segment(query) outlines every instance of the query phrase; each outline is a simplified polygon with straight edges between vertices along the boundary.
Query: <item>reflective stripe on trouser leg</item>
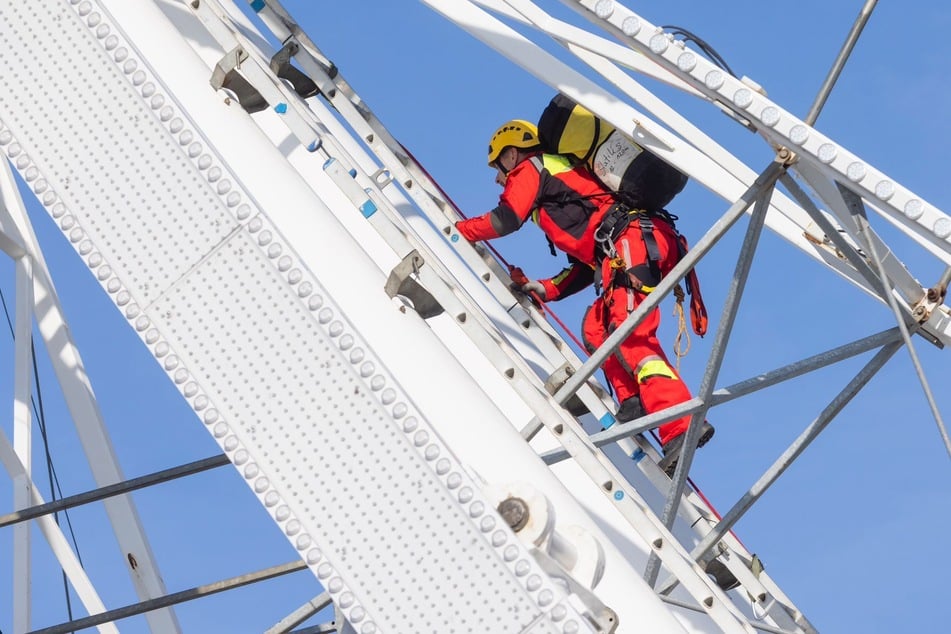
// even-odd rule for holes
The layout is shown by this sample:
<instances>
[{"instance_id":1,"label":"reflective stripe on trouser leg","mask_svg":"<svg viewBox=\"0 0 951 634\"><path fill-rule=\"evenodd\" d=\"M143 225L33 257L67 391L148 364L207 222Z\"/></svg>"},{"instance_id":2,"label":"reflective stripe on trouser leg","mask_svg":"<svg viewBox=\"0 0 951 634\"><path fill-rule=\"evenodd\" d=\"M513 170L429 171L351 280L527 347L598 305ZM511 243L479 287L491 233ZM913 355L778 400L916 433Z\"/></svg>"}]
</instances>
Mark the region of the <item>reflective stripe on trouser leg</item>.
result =
<instances>
[{"instance_id":1,"label":"reflective stripe on trouser leg","mask_svg":"<svg viewBox=\"0 0 951 634\"><path fill-rule=\"evenodd\" d=\"M665 377L674 380L680 380L674 371L664 359L656 356L648 356L641 360L637 367L637 371L636 375L638 383L642 383L648 378L655 376Z\"/></svg>"},{"instance_id":2,"label":"reflective stripe on trouser leg","mask_svg":"<svg viewBox=\"0 0 951 634\"><path fill-rule=\"evenodd\" d=\"M607 357L601 367L605 377L612 387L619 402L639 394L639 386L634 377L633 370L627 365L626 360L622 365L623 356L617 352ZM582 324L582 337L586 346L593 350L601 346L608 337L608 326L605 322L609 310L600 296L586 312Z\"/></svg>"}]
</instances>

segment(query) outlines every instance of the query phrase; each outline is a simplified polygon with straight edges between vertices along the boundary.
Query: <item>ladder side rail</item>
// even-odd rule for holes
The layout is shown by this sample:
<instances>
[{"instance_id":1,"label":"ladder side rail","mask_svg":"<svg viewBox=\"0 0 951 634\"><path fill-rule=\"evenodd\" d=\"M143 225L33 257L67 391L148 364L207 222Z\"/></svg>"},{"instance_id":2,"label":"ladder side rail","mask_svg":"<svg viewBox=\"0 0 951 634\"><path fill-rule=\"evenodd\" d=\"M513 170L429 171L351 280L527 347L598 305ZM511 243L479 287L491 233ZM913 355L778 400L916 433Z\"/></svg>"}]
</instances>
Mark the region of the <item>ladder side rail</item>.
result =
<instances>
[{"instance_id":1,"label":"ladder side rail","mask_svg":"<svg viewBox=\"0 0 951 634\"><path fill-rule=\"evenodd\" d=\"M501 375L508 376L511 384L534 413L551 431L595 484L605 482L606 465L610 463L611 480L617 482L630 499L637 499L638 503L619 507L627 520L648 544L656 543L656 534L652 529L658 521L652 510L639 497L623 475L614 471L614 466L601 451L587 444L587 435L570 414L555 403L552 395L548 394L539 383L538 377L525 364L524 360L503 338L475 305L458 302L448 304L447 293L453 289L437 290L440 284L446 284L441 275L430 276L424 275L428 268L423 266L420 270L420 277L442 302L447 303L445 307ZM387 242L399 252L405 252L413 247L405 241L406 237L388 216L384 222L379 213L369 217L387 237ZM663 552L665 562L674 570L679 566L675 562L678 552ZM345 172L339 172L335 181L345 186L346 182L340 180L352 178ZM701 604L710 597L701 589L699 594L693 594ZM723 613L710 614L720 622L727 618ZM665 539L675 543L673 536L668 534ZM680 566L681 574L690 574ZM694 586L690 592L697 592L699 586Z\"/></svg>"},{"instance_id":2,"label":"ladder side rail","mask_svg":"<svg viewBox=\"0 0 951 634\"><path fill-rule=\"evenodd\" d=\"M553 330L543 331L538 325L547 324L538 311L524 309L507 286L497 277L492 278L497 284L485 284L486 278L480 275L478 283L472 284L468 275L460 275L447 268L455 259L443 235L434 235L427 240L427 233L435 233L428 223L414 223L406 218L412 214L400 213L399 206L411 204L400 192L385 186L381 188L372 175L367 175L365 165L372 164L363 151L336 122L330 113L319 104L309 103L318 118L331 132L332 143L339 145L353 164L361 166L367 189L373 189L389 215L390 222L404 228L399 230L409 242L397 251L401 258L413 250L423 253L425 262L439 271L439 277L444 280L454 280L469 297L469 312L481 312L483 320L488 319L498 336L504 336L523 356L532 358L543 365L545 370L550 374L563 364L570 363L569 348ZM596 419L603 421L614 419L607 404L614 402L607 396L599 397L587 383L578 394ZM526 336L533 345L530 349L519 338L505 335L496 310L491 317L487 312L486 302L478 300L480 296L500 305L505 312L505 321L513 330ZM454 247L456 252L467 251L464 247L469 242L461 241ZM384 151L383 164L389 169L390 164Z\"/></svg>"},{"instance_id":3,"label":"ladder side rail","mask_svg":"<svg viewBox=\"0 0 951 634\"><path fill-rule=\"evenodd\" d=\"M888 177L795 116L783 109L736 78L732 77L686 47L672 46L672 36L659 32L657 28L619 2L614 2L604 16L597 11L597 0L561 0L575 3L587 10L587 17L609 32L616 38L654 60L739 116L751 121L760 133L776 146L788 147L800 155L800 160L808 162L828 176L845 184L862 198L878 201L877 208L892 216L904 229L922 245L930 245L941 253L942 260L951 265L951 219L942 211ZM678 61L691 70L685 72L678 67ZM693 57L681 59L684 54Z\"/></svg>"},{"instance_id":4,"label":"ladder side rail","mask_svg":"<svg viewBox=\"0 0 951 634\"><path fill-rule=\"evenodd\" d=\"M395 175L395 179L412 198L430 221L449 233L451 226L446 224L447 215L451 221L462 217L450 201L432 192L439 188L411 156L399 154L402 147L389 133L361 99L345 84L327 99L368 145L386 168ZM566 362L573 366L578 365L576 357L550 326L538 310L515 297L506 282L508 275L495 259L488 255L483 247L459 240L450 243L467 264L475 271L494 298L504 306L510 306L511 317L521 330L535 345L550 365L549 372ZM579 391L579 397L597 419L610 425L612 400L606 395L600 398L586 386ZM298 52L298 60L307 73L320 85L337 85L342 79L339 74L331 79L318 59L312 58L306 48ZM284 20L274 20L273 1L262 7L259 13L271 27L279 37L300 37L288 31ZM332 128L331 122L323 119L328 128ZM314 110L315 104L310 100L309 105ZM453 218L448 209L456 211ZM413 186L422 182L425 187Z\"/></svg>"},{"instance_id":5,"label":"ladder side rail","mask_svg":"<svg viewBox=\"0 0 951 634\"><path fill-rule=\"evenodd\" d=\"M229 457L242 466L245 478L266 505L276 491L267 491L259 476L262 471L274 475L267 450L252 457L260 461L248 464L236 451L246 449L240 444L252 434L248 447L256 454L261 448L253 441L253 425L249 431L238 425L244 425L247 418L262 419L253 412L245 417L239 414L236 408L246 408L250 405L244 403L236 405L229 401L227 390L234 384L226 378L220 384L208 380L209 368L219 368L219 372L226 374L231 370L231 364L222 363L223 360L205 359L207 356L226 354L215 346L204 348L201 352L189 352L194 337L200 337L207 329L201 328L193 336L183 322L189 318L197 320L199 324L205 319L216 319L205 313L221 311L220 324L230 329L238 329L246 326L256 337L268 337L268 329L253 321L259 317L229 304L223 306L216 302L206 302L206 311L200 317L185 309L175 319L170 320L168 312L179 308L176 302L200 301L205 296L188 295L194 290L199 293L212 292L203 282L205 274L227 287L229 280L242 276L253 263L261 267L260 277L270 286L265 291L279 294L270 298L272 301L256 308L274 311L260 318L268 318L272 328L282 328L284 325L281 319L275 319L278 308L271 305L279 299L288 304L284 307L289 312L281 313L286 321L287 315L294 315L302 324L307 323L306 338L297 331L298 339L302 338L300 351L292 348L293 353L303 355L313 334L341 337L339 346L342 350L349 350L354 342L363 343L358 339L359 330L345 339L337 327L343 325L343 322L329 322L324 326L326 333L317 325L323 323L326 316L329 321L335 315L334 294L325 294L326 290L318 281L300 268L290 268L284 276L278 260L268 259L272 250L264 246L272 244L279 229L292 235L297 242L279 238L284 244L299 245L304 241L309 248L306 260L299 260L304 269L321 269L321 265L337 255L330 249L321 250L331 241L338 251L347 247L345 254L353 264L349 280L328 279L326 283L335 293L343 296L354 313L360 313L361 308L372 314L358 314L354 319L369 330L383 315L389 316L392 323L385 324L386 328L376 327L374 335L379 345L385 334L391 340L394 333L417 335L417 343L410 336L399 344L406 345L407 341L420 344L420 349L432 355L432 359L446 364L446 368L439 367L443 377L459 380L461 390L471 390L473 394L482 389L470 377L465 377L457 359L452 357L438 345L436 339L420 320L404 318L395 305L378 292L364 296L349 287L355 282L369 282L379 280L378 271L359 257L359 248L340 225L336 217L329 209L323 208L321 198L316 197L298 175L285 167L277 151L263 136L242 111L225 106L206 90L191 90L196 85L197 59L183 45L176 49L168 38L162 39L164 28L160 14L149 14L149 7L130 7L117 1L110 8L123 14L126 26L139 28L137 44L155 52L156 47L166 49L157 64L166 73L163 78L183 91L179 96L170 91L158 74L153 77L165 92L166 99L171 98L171 104L179 106L179 97L187 105L182 117L189 119L189 123L185 124L180 119L168 119L175 137L168 138L168 129L161 124L158 115L146 109L155 101L146 101L141 94L132 90L130 80L117 68L108 68L107 64L71 68L78 76L84 72L103 74L116 83L112 88L129 100L122 103L142 114L142 118L156 124L147 130L155 135L147 139L158 148L164 142L165 157L184 163L196 171L192 178L182 180L193 188L192 195L199 195L199 192L214 189L198 171L201 168L198 159L192 163L186 148L178 147L181 136L193 130L183 130L179 125L192 125L192 121L200 120L202 124L199 129L212 163L216 160L228 169L229 177L234 177L239 186L247 192L253 187L254 195L247 193L247 200L256 206L263 200L267 201L266 209L277 218L273 223L261 210L256 216L247 203L243 207L236 198L233 203L231 195L217 190L221 199L216 201L215 210L223 213L195 218L205 224L191 222L192 209L180 209L182 217L170 230L182 234L181 239L192 239L200 232L197 225L207 230L209 226L218 226L217 220L227 225L221 228L228 239L209 241L208 251L188 252L189 262L177 262L184 275L170 275L160 280L168 285L153 291L151 296L138 286L131 288L137 300L143 297L149 300L141 303L128 304L125 314L156 357L164 357L167 351L156 347L167 345L179 354L175 355L176 365L169 362L173 359L169 357L162 362L170 378L179 384L179 377L186 382L179 387L194 409L199 411L209 430L229 454ZM380 359L374 358L362 345L359 349L369 355L374 364L368 365L367 356L357 370L350 365L361 362L353 354L348 362L343 364L344 371L352 374L360 373L360 399L371 404L374 415L367 415L365 421L368 426L396 425L396 419L405 417L406 412L400 406L412 407L402 402L393 408L391 421L375 399L379 398L384 405L390 405L390 389L381 392L379 396L375 396L388 382L398 398L403 398L397 390L398 384L382 368ZM498 455L498 451L504 448L506 455L520 454L523 459L517 462L518 470L529 471L534 469L538 481L551 485L551 490L563 489L538 460L524 460L524 457L532 455L519 438L517 442L501 443L493 455ZM454 410L461 422L481 423L480 429L488 429L490 422L498 427L493 431L500 434L500 439L505 439L501 431L504 428L511 434L514 434L509 421L503 419L500 411L492 409L494 406L487 394L479 402L479 414L486 414L485 420L474 420L476 412L459 412L456 406ZM490 538L473 518L471 509L450 508L461 530L474 531L477 536L470 548L481 547ZM414 376L407 376L421 369L423 360L406 360L401 347L398 359L391 354L385 358L393 362L407 381L415 380ZM492 534L492 551L481 561L498 563L500 548L516 548L516 558L526 549L518 550L513 542L506 545L506 532L499 530ZM286 208L286 200L299 200L314 204L317 214L300 215ZM644 601L644 605L656 603L658 607L655 616L659 622L676 624L654 595ZM282 514L281 507L273 511L279 524L287 526L287 536L295 536L299 527ZM576 507L574 512L579 519L586 517L577 501L565 490L561 501L567 507ZM255 302L254 295L248 296L245 292L226 294L226 288L215 287L213 290L225 293L223 296L238 303L247 299ZM452 489L458 478L467 485L472 481L463 471L455 471L442 486ZM459 504L473 494L478 502L484 503L477 488L460 489ZM516 564L501 566L504 577L517 585L513 568ZM246 366L241 371L251 371L261 353L246 355ZM423 471L428 463L424 463L421 449L410 455ZM307 565L315 568L321 563L321 556L313 557L314 552L308 551ZM262 171L260 162L261 156L277 161L269 169ZM145 267L158 266L159 258L147 261L138 271L145 269L147 279L150 271ZM189 382L189 370L194 373L196 366L202 368L195 379L203 385ZM551 606L566 609L574 618L577 611L557 601ZM92 55L102 55L98 46L102 46L90 38ZM309 549L308 543L299 539L295 542L299 551ZM66 161L70 158L59 152L48 160ZM104 290L112 294L110 281L100 277ZM397 349L391 341L382 342L382 346L389 352ZM105 77L95 77L104 80L87 82L90 87L106 84ZM254 385L248 385L247 379L239 382L242 387L254 392ZM241 435L236 445L229 442L238 436L229 436L233 432ZM409 434L409 417L401 430ZM114 299L121 308L127 305L121 298ZM337 344L328 342L327 348L337 351ZM225 152L230 160L228 165L220 157ZM439 486L434 487L434 495L443 495ZM503 537L501 545L495 543L495 535ZM266 382L269 376L262 372L258 376ZM83 215L76 219L81 227L85 219ZM133 61L138 61L138 53L133 49ZM169 236L168 245L180 236ZM154 339L148 333L158 332L159 337ZM147 156L140 156L143 164L149 160ZM241 337L233 338L236 343L243 343ZM168 266L166 259L161 259L161 266ZM356 616L353 607L347 617ZM144 71L155 72L147 64ZM55 190L60 184L50 180ZM19 131L28 136L29 128ZM123 278L129 265L123 266ZM531 571L536 569L525 559ZM496 517L489 511L490 520ZM85 129L77 128L77 135ZM402 435L400 442L408 442ZM246 221L243 225L233 220ZM209 402L216 407L208 409ZM331 584L332 595L336 586ZM589 629L582 624L582 631ZM339 398L351 398L348 394ZM199 277L193 282L191 276ZM448 426L443 427L443 431L449 430ZM313 295L314 289L320 294ZM313 300L321 300L323 305ZM257 403L252 403L251 407L256 407Z\"/></svg>"},{"instance_id":6,"label":"ladder side rail","mask_svg":"<svg viewBox=\"0 0 951 634\"><path fill-rule=\"evenodd\" d=\"M660 473L660 469L655 466L654 471L656 471L659 476ZM326 124L329 128L330 126L330 122L326 120L324 122L325 126ZM384 231L386 231L386 229L380 228L381 232ZM392 243L392 237L391 239L387 241ZM409 247L403 249L400 251L407 251L405 250ZM349 104L351 102L347 101L345 103ZM324 78L320 78L320 79L324 79ZM431 286L428 287L432 288ZM326 78L326 79L330 79L328 78ZM466 323L468 323L467 321ZM501 367L500 369L502 369ZM540 422L539 424L541 424ZM537 421L537 418L536 419Z\"/></svg>"},{"instance_id":7,"label":"ladder side rail","mask_svg":"<svg viewBox=\"0 0 951 634\"><path fill-rule=\"evenodd\" d=\"M368 111L364 102L358 101L364 109L360 112L357 112L354 102L355 95L346 96L336 91L330 101L335 104L346 120L356 129L362 124L368 127L364 120L368 118ZM322 65L311 59L305 58L301 64L307 71L319 74L311 77L320 85L328 85L332 80L325 72ZM384 135L379 132L381 128L385 132L381 125L362 132L363 139L369 143L372 149L379 144ZM401 161L397 160L394 154L389 157L382 157L383 164L396 166L394 172L401 167ZM289 31L282 32L278 31L277 35L290 39L294 35ZM391 144L383 144L382 150L387 150L392 145L397 145L394 140ZM324 123L328 128L332 127L329 120L323 119ZM262 7L261 14L270 13L266 7ZM272 24L272 30L279 29L281 22L276 26ZM403 180L401 175L397 173L397 180ZM378 158L383 152L377 150ZM633 453L633 449L628 448L629 453ZM631 447L637 447L632 442ZM313 102L309 102L313 109ZM655 466L655 471L660 472Z\"/></svg>"},{"instance_id":8,"label":"ladder side rail","mask_svg":"<svg viewBox=\"0 0 951 634\"><path fill-rule=\"evenodd\" d=\"M726 403L751 393L803 375L803 374L858 355L898 340L900 336L898 328L894 327L870 336L771 371L714 391L711 399L714 406ZM660 413L648 415L631 421L617 424L611 428L590 436L596 446L602 446L616 442L622 438L656 426L663 423L698 411L702 404L699 399L693 398L665 414ZM546 453L542 457L545 462L552 464L568 458L563 451Z\"/></svg>"},{"instance_id":9,"label":"ladder side rail","mask_svg":"<svg viewBox=\"0 0 951 634\"><path fill-rule=\"evenodd\" d=\"M726 299L709 359L697 395L704 405L701 409L693 414L684 439L684 448L673 475L671 487L667 494L661 519L667 527L671 527L678 513L685 490L686 480L700 434L700 428L711 405L711 397L729 340L765 219L766 211L775 186L775 181L757 194L749 224L741 247L731 285ZM741 581L745 579L748 584L745 588L755 602L759 602L778 625L799 629L793 619L800 610L783 605L769 596L764 587L735 561L727 558L726 567L739 569L734 575ZM659 568L659 561L652 557L644 574L650 584L654 584ZM762 589L762 594L753 591L753 584Z\"/></svg>"},{"instance_id":10,"label":"ladder side rail","mask_svg":"<svg viewBox=\"0 0 951 634\"><path fill-rule=\"evenodd\" d=\"M744 580L746 590L771 612L771 616L788 628L794 628L789 631L799 631L794 621L789 618L787 612L788 608L775 601L767 600L767 595L772 594L750 571L734 559L731 568L736 568L735 574ZM655 463L658 457L657 451L653 451L651 461L644 461L638 457L637 464L641 471L652 476L651 482L660 491L665 491L671 482ZM634 455L637 450L645 453L649 443L643 438L638 438L640 446L632 440L623 440L618 443L625 449L629 457ZM681 509L682 515L689 525L695 525L700 515L691 504L686 504ZM749 560L752 556L743 549L739 552ZM700 527L696 527L699 536L706 533ZM544 424L536 417L536 423L540 428ZM798 612L794 607L793 611Z\"/></svg>"},{"instance_id":11,"label":"ladder side rail","mask_svg":"<svg viewBox=\"0 0 951 634\"><path fill-rule=\"evenodd\" d=\"M750 599L790 632L804 631L808 634L813 630L803 624L802 613L771 579L764 570L755 576L746 563L752 561L754 556L730 531L721 541L721 554L728 553L728 558L721 561L740 582L740 588ZM644 475L655 489L663 495L671 488L671 479L656 465L661 456L642 433L622 438L609 443L596 443L602 447L608 444L618 445L623 457L621 463L615 463L622 471L632 464ZM683 492L683 500L677 509L679 516L690 528L698 540L710 532L718 520L717 515L693 489L689 488ZM542 453L543 458L555 452ZM562 459L568 458L567 453L562 452ZM645 455L650 456L650 460L644 460Z\"/></svg>"},{"instance_id":12,"label":"ladder side rail","mask_svg":"<svg viewBox=\"0 0 951 634\"><path fill-rule=\"evenodd\" d=\"M29 253L33 263L33 288L31 292L31 304L36 318L37 330L42 340L95 482L99 488L117 483L125 479L77 346L68 325L46 261L19 193L9 164L4 160L0 171L0 193L3 199L0 209L0 229ZM144 600L165 594L166 590L160 569L134 502L129 495L106 500L104 507L115 535L120 557L126 563L130 553L140 565L135 567L125 566L139 599ZM180 626L173 609L152 611L146 618L154 631L180 632Z\"/></svg>"},{"instance_id":13,"label":"ladder side rail","mask_svg":"<svg viewBox=\"0 0 951 634\"><path fill-rule=\"evenodd\" d=\"M566 43L571 51L637 102L643 105L684 138L739 178L743 178L742 171L749 171L746 166L641 86L607 60L589 52L595 46L589 45L587 50L579 50ZM478 0L480 4L495 6L499 1L520 9L526 17L532 16L532 24L557 39L569 25L553 19L527 0ZM889 270L894 272L894 277L902 282L902 288L907 289L906 294L923 294L919 286L899 262L886 258ZM871 288L862 280L856 279L849 268L842 272L843 264L839 258L822 257L823 262L840 272L861 288L884 302L884 298L874 293L874 281ZM794 210L793 203L783 196L775 196L771 204L791 218L801 217L799 210ZM816 258L815 246L807 246L803 240L790 240L795 245ZM919 243L935 255L941 257L930 243L918 239ZM897 223L888 214L882 214L893 224ZM623 65L623 58L613 60ZM788 235L778 232L789 240ZM798 232L798 237L802 238L802 232Z\"/></svg>"},{"instance_id":14,"label":"ladder side rail","mask_svg":"<svg viewBox=\"0 0 951 634\"><path fill-rule=\"evenodd\" d=\"M300 98L294 93L270 71L269 65L257 56L250 54L258 48L243 32L230 15L217 0L202 0L199 2L186 4L198 17L205 28L226 52L239 49L248 55L237 68L260 93L274 110L282 115L282 119L301 144L310 151L319 150L322 144L322 138L320 132L304 114Z\"/></svg>"},{"instance_id":15,"label":"ladder side rail","mask_svg":"<svg viewBox=\"0 0 951 634\"><path fill-rule=\"evenodd\" d=\"M714 546L725 533L729 531L742 516L784 472L788 467L831 422L835 417L867 384L871 379L904 344L900 339L883 345L876 354L830 402L737 502L724 516L711 533L706 536L690 553L695 557L701 557ZM667 591L677 583L674 579L669 579L661 585L661 592Z\"/></svg>"},{"instance_id":16,"label":"ladder side rail","mask_svg":"<svg viewBox=\"0 0 951 634\"><path fill-rule=\"evenodd\" d=\"M562 42L572 52L638 103L644 106L670 128L740 179L748 178L752 173L747 166L642 86L627 74L620 71L612 61L600 55L594 54L595 46L591 44L579 51L579 45ZM518 6L527 15L533 15L537 23L523 16L522 20L557 38L562 35L561 31L572 26L553 19L530 2L523 0L477 0L480 4L494 6L502 2L504 6ZM773 197L770 205L782 209L790 209L791 202L780 194ZM613 61L631 67L616 56ZM870 288L862 287L868 292L874 294ZM907 272L903 279L910 278Z\"/></svg>"},{"instance_id":17,"label":"ladder side rail","mask_svg":"<svg viewBox=\"0 0 951 634\"><path fill-rule=\"evenodd\" d=\"M493 18L478 10L469 2L445 2L441 0L422 0L428 5L451 21L527 70L539 79L564 93L622 131L629 130L631 120L636 122L636 127L630 135L634 141L656 154L728 201L736 200L750 181L739 180L693 148L681 143L670 134L650 124L649 120L626 104L620 103L602 89ZM803 230L809 223L808 216L787 198L778 196L773 199L782 207L772 207L767 219L768 226L791 243L831 268L861 288L868 289L865 280L850 267L824 249L804 237ZM940 334L951 343L951 330Z\"/></svg>"},{"instance_id":18,"label":"ladder side rail","mask_svg":"<svg viewBox=\"0 0 951 634\"><path fill-rule=\"evenodd\" d=\"M615 480L622 482L628 498L633 499L636 494L622 474L613 472L614 465L599 451L590 446L594 459L587 455L584 448L587 437L580 425L564 410L552 403L552 397L537 385L538 378L530 368L525 367L521 356L512 350L478 308L470 303L469 307L448 305L456 320L467 332L500 373L505 374L533 411L574 456L579 465L595 483L602 482L607 462ZM635 529L651 544L654 533L650 530L651 522L656 523L658 519L641 499L639 503L623 509L623 514ZM387 234L387 242L399 252L409 252L413 245L405 241L407 237L388 215L384 225L379 214L373 213L367 219L378 224L381 232ZM433 290L446 279L442 275L432 276L426 288ZM335 182L345 188L350 175L339 170ZM355 190L353 196L355 205L359 207L365 194L360 190ZM674 569L678 563L671 564L672 557L676 563L676 554L667 552L665 562ZM694 596L703 603L709 598L701 589L701 594ZM710 614L720 622L727 618L723 613ZM444 292L435 292L442 302L447 300ZM493 352L497 348L508 354L501 357ZM425 278L426 267L420 269L421 279ZM470 320L467 316L477 315L477 320ZM690 574L681 567L682 574ZM651 521L645 525L644 519ZM479 338L485 343L479 344Z\"/></svg>"}]
</instances>

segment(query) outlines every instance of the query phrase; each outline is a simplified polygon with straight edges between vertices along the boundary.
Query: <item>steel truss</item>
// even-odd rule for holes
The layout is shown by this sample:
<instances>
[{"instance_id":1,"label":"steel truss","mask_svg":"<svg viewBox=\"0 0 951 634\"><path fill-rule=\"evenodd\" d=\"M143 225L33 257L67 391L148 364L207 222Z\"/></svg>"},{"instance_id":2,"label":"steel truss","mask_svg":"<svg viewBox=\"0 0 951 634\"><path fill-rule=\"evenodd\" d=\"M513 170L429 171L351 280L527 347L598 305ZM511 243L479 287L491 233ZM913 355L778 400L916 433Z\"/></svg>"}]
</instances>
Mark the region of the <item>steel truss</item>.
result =
<instances>
[{"instance_id":1,"label":"steel truss","mask_svg":"<svg viewBox=\"0 0 951 634\"><path fill-rule=\"evenodd\" d=\"M641 532L656 530L665 540L677 517L704 518L696 543L675 545L703 568L718 548L728 551L728 567L760 603L770 603L775 626L743 620L694 568L656 547L643 574L668 604L711 615L730 631L811 632L813 627L767 577L755 578L749 570L746 550L730 539L729 531L901 347L909 349L949 454L951 443L914 348L914 334L937 345L951 342L951 320L943 300L948 274L926 289L896 260L868 221L867 207L902 227L924 247L951 265L951 248L936 236L945 215L832 144L811 128L821 102L803 122L783 120L787 114L730 77L712 89L698 58L689 72L678 68L674 50L648 23L616 2L566 2L621 41L621 45L558 21L527 0L423 0L427 4L542 80L572 97L723 197L731 205L682 261L604 345L583 362L563 347L546 351L572 369L552 397L560 405L578 395L604 429L590 436L572 438L577 430L541 396L531 403L537 417L523 435L530 439L545 426L563 438L564 448L538 450L543 460L552 465L571 458L626 493L627 518ZM27 631L30 575L28 520L38 522L92 616L35 632L51 634L88 626L116 632L111 621L146 612L153 632L178 632L172 604L302 569L301 561L167 595L127 492L222 465L228 460L219 456L124 482L50 279L9 170L5 166L0 248L17 263L16 372L13 444L0 432L0 455L17 491L14 512L0 517L0 528L15 525L17 585L15 626ZM766 226L888 306L898 326L719 389L716 385L761 232ZM611 403L588 382L605 359L746 213L750 219L697 396L684 404L622 424L614 422ZM711 408L875 349L873 357L720 520L710 520L705 506L701 512L686 483L701 423ZM289 28L288 15L278 3L258 1L264 19L283 43L294 39L296 60L321 89L328 104L296 102L285 87L267 87L300 112L290 125L297 140L351 159L357 154L326 115L332 106L363 140L372 131L371 153L395 179L376 174L376 201L382 206L398 185L403 201L422 207L437 230L449 235L458 212L413 160L400 153L397 143L304 34ZM72 412L100 488L45 504L31 478L28 353L34 315ZM148 564L130 571L141 599L137 604L106 611L49 513L100 500L105 501L123 551ZM662 63L663 71L650 71L676 86L727 107L777 149L777 159L756 175L635 82L623 68L649 69L631 49ZM672 481L663 480L650 460L642 465L665 498L663 508L644 512L617 465L603 463L592 449L620 443L627 454L658 456L641 434L687 414L692 416L685 447ZM518 355L505 340L491 337L491 326L469 297L449 305L452 271L439 266L442 253L431 254L400 229L398 214L387 224L382 213L371 221L404 258L423 251L426 267L413 269L426 289L455 314L471 316L465 327L478 344ZM592 81L575 72L483 9L551 36L621 91L630 102L617 100ZM508 294L505 269L483 251L452 242L456 255L482 275L494 297ZM543 341L554 333L535 308L512 301L512 317ZM287 632L330 603L323 594L277 623L269 632ZM201 2L192 7L218 36L230 37L218 2ZM495 367L520 379L528 369L499 356ZM682 141L629 104L640 104L687 140ZM684 582L691 583L692 602L667 596ZM793 172L821 199L818 205L787 172ZM337 625L318 625L297 632L332 632ZM677 576L659 577L662 565L677 570ZM356 190L354 202L364 204L364 190ZM808 234L810 223L820 227L821 235ZM526 395L535 386L524 378Z\"/></svg>"}]
</instances>

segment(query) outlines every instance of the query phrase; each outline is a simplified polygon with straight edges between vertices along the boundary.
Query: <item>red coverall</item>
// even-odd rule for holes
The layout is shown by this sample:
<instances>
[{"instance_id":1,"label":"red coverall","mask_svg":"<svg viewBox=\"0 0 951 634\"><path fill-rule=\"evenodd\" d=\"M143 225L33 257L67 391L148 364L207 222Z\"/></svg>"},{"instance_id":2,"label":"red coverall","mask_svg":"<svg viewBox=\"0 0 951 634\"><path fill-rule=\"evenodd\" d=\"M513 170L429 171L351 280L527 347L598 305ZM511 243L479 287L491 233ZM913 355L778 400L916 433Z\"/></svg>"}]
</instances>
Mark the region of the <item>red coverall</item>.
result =
<instances>
[{"instance_id":1,"label":"red coverall","mask_svg":"<svg viewBox=\"0 0 951 634\"><path fill-rule=\"evenodd\" d=\"M456 228L469 241L486 240L513 233L531 217L554 244L569 256L570 266L552 278L540 280L546 291L546 301L559 300L591 284L598 265L605 291L589 309L584 318L583 335L590 352L599 346L646 296L645 289L638 291L615 284L609 258L596 254L594 234L606 214L614 205L614 199L585 167L572 165L564 156L537 154L521 162L508 173L498 206L486 214L457 223ZM655 308L606 361L603 369L620 402L639 394L646 413L651 413L690 399L691 395L676 371L669 364L655 333L661 317ZM616 253L625 259L624 270L648 264L648 255L639 224L635 220L615 240ZM664 220L654 219L654 235L660 254L659 269L662 274L668 273L679 258L676 232ZM659 427L661 442L665 444L686 431L691 417L686 416Z\"/></svg>"}]
</instances>

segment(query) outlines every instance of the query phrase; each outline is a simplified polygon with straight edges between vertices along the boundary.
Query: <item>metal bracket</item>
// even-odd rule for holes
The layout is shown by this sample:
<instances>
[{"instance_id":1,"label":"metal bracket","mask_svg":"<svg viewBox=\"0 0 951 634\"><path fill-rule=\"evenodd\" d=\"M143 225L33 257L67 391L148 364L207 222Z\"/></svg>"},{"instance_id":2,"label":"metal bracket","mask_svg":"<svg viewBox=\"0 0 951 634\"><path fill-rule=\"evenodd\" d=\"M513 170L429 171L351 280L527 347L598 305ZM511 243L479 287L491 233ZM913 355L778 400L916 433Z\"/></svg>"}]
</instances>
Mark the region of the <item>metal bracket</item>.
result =
<instances>
[{"instance_id":1,"label":"metal bracket","mask_svg":"<svg viewBox=\"0 0 951 634\"><path fill-rule=\"evenodd\" d=\"M321 92L315 82L303 72L292 65L290 60L299 52L300 47L296 41L290 39L270 60L269 67L278 77L291 83L295 91L300 97L305 99L313 96Z\"/></svg>"},{"instance_id":2,"label":"metal bracket","mask_svg":"<svg viewBox=\"0 0 951 634\"><path fill-rule=\"evenodd\" d=\"M222 57L215 67L211 76L210 83L215 90L226 89L235 95L243 109L250 114L266 109L268 105L267 101L255 87L238 72L242 63L250 56L241 46L237 46Z\"/></svg>"},{"instance_id":3,"label":"metal bracket","mask_svg":"<svg viewBox=\"0 0 951 634\"><path fill-rule=\"evenodd\" d=\"M411 276L418 275L424 261L417 251L413 250L392 270L385 285L385 291L389 297L402 296L409 300L418 314L425 319L441 314L444 310L432 294L428 291Z\"/></svg>"},{"instance_id":4,"label":"metal bracket","mask_svg":"<svg viewBox=\"0 0 951 634\"><path fill-rule=\"evenodd\" d=\"M568 380L575 372L575 368L566 362L552 373L545 382L545 388L549 394L554 395ZM576 392L570 396L564 406L574 417L579 417L590 412ZM604 391L598 384L588 380L587 385L593 389L599 398L604 397Z\"/></svg>"},{"instance_id":5,"label":"metal bracket","mask_svg":"<svg viewBox=\"0 0 951 634\"><path fill-rule=\"evenodd\" d=\"M596 626L599 633L612 634L617 630L619 622L616 612L602 603L596 595L576 580L569 574L552 558L546 553L536 548L531 548L530 552L541 568L553 579L564 582L568 592L574 595L587 610L585 617L590 620L592 624Z\"/></svg>"}]
</instances>

